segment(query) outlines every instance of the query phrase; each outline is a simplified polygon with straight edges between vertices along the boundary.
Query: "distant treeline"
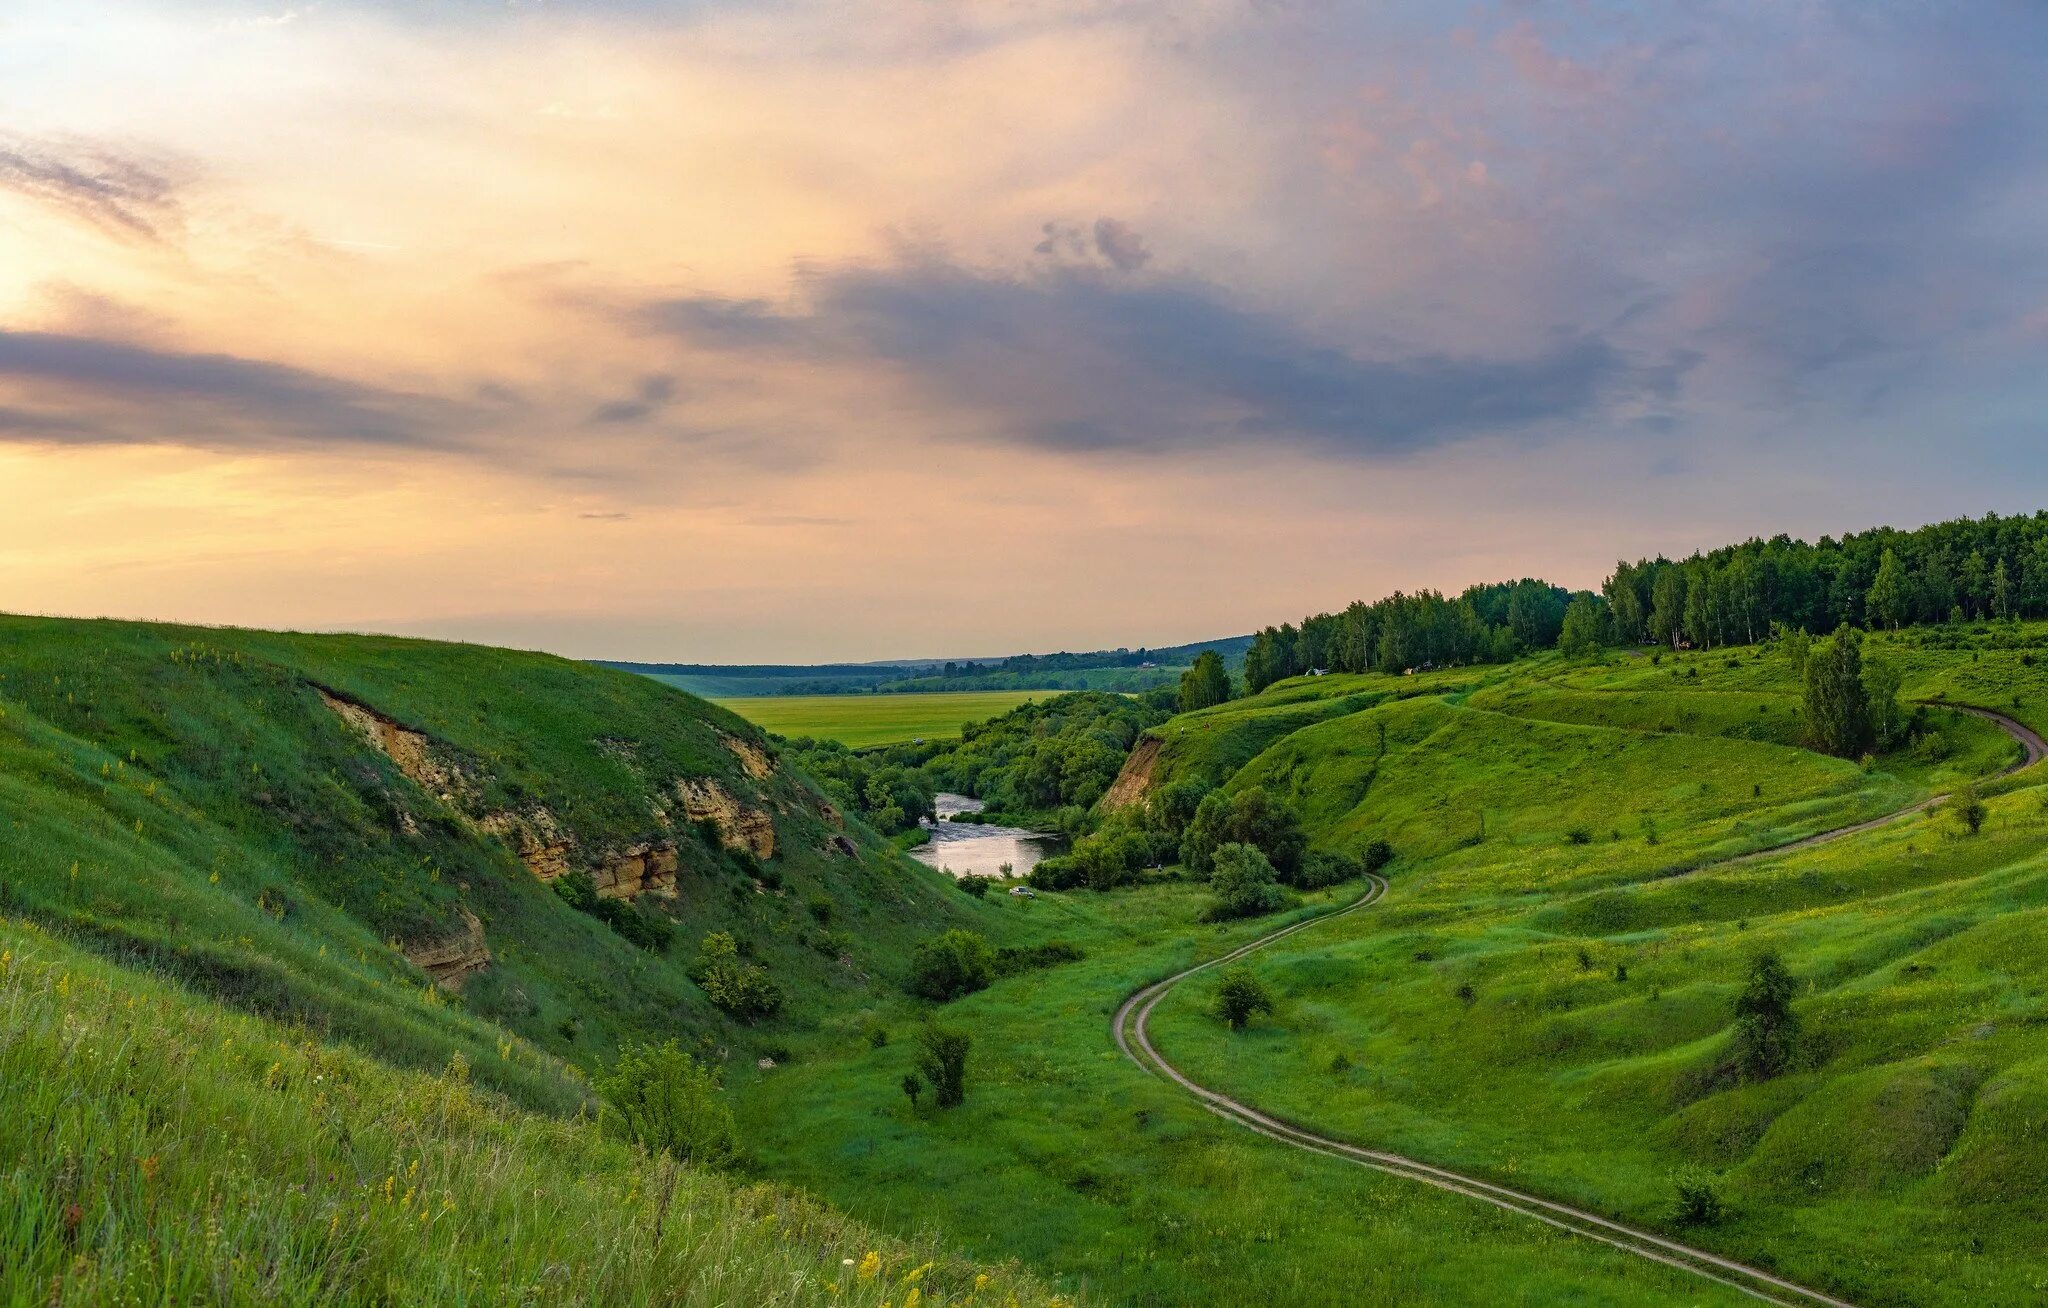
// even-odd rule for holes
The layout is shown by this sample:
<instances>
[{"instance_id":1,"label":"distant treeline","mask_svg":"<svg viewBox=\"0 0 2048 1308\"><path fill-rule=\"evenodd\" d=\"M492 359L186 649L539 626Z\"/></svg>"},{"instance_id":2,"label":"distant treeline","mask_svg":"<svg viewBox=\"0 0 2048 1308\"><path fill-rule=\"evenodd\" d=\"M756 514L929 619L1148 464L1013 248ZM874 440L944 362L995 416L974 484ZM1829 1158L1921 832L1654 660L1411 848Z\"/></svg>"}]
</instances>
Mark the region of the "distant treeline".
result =
<instances>
[{"instance_id":1,"label":"distant treeline","mask_svg":"<svg viewBox=\"0 0 2048 1308\"><path fill-rule=\"evenodd\" d=\"M1454 600L1434 591L1396 595L1258 632L1244 658L1245 686L1252 694L1281 679L1317 670L1355 672L1507 661L1525 650L1555 646L1577 653L1602 645L1654 642L1700 648L1761 641L1778 628L1824 634L1842 625L1887 628L1999 618L2048 616L2048 511L2026 517L1959 519L1907 531L1884 527L1809 544L1784 535L1731 545L1676 561L1662 557L1619 564L1598 593L1571 591L1532 579L1469 588Z\"/></svg>"},{"instance_id":2,"label":"distant treeline","mask_svg":"<svg viewBox=\"0 0 2048 1308\"><path fill-rule=\"evenodd\" d=\"M1539 580L1524 580L1471 587L1454 599L1432 590L1396 594L1376 602L1356 601L1340 613L1325 613L1305 618L1300 626L1268 627L1257 634L1245 656L1244 675L1247 690L1254 694L1278 680L1315 670L1359 672L1508 661L1526 650L1557 644L1573 593Z\"/></svg>"},{"instance_id":3,"label":"distant treeline","mask_svg":"<svg viewBox=\"0 0 2048 1308\"><path fill-rule=\"evenodd\" d=\"M1882 528L1808 544L1782 535L1723 548L1675 562L1664 558L1619 564L1602 588L1608 639L1629 643L1648 641L1698 647L1759 641L1769 635L1774 624L1818 634L1842 625L1881 628L2048 614L2048 512L2026 517L1960 519L1906 531Z\"/></svg>"},{"instance_id":4,"label":"distant treeline","mask_svg":"<svg viewBox=\"0 0 2048 1308\"><path fill-rule=\"evenodd\" d=\"M722 665L601 661L604 666L659 677L700 695L802 695L923 692L969 690L1083 689L1133 693L1171 682L1200 650L1215 649L1231 662L1241 657L1252 637L1246 636L1160 649L1126 648L1079 653L1019 654L999 659L828 665Z\"/></svg>"}]
</instances>

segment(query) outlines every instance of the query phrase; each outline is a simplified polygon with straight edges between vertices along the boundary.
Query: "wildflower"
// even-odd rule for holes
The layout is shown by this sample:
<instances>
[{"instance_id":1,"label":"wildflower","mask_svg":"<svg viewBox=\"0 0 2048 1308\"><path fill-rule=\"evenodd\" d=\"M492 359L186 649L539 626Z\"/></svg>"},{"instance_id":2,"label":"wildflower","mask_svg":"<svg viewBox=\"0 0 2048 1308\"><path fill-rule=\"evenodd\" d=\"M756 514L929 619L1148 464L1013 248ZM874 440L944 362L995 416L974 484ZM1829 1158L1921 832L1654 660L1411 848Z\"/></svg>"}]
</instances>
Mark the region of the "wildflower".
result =
<instances>
[{"instance_id":1,"label":"wildflower","mask_svg":"<svg viewBox=\"0 0 2048 1308\"><path fill-rule=\"evenodd\" d=\"M878 1254L873 1251L868 1251L859 1263L857 1270L857 1277L862 1280L870 1280L875 1278L881 1270L881 1261Z\"/></svg>"},{"instance_id":2,"label":"wildflower","mask_svg":"<svg viewBox=\"0 0 2048 1308\"><path fill-rule=\"evenodd\" d=\"M912 1286L904 1299L902 1308L917 1308L921 1300L921 1289L916 1286Z\"/></svg>"},{"instance_id":3,"label":"wildflower","mask_svg":"<svg viewBox=\"0 0 2048 1308\"><path fill-rule=\"evenodd\" d=\"M928 1262L917 1267L905 1275L898 1284L906 1285L916 1285L924 1275L935 1264Z\"/></svg>"}]
</instances>

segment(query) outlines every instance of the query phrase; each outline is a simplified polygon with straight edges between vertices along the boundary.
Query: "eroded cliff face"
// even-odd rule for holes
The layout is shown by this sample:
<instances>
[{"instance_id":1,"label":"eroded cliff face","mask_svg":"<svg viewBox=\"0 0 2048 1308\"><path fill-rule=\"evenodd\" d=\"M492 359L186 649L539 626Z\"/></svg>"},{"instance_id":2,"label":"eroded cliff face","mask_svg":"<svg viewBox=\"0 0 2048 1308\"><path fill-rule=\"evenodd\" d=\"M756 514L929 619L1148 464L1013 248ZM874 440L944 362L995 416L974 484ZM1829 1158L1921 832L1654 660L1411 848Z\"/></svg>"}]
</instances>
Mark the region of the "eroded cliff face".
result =
<instances>
[{"instance_id":1,"label":"eroded cliff face","mask_svg":"<svg viewBox=\"0 0 2048 1308\"><path fill-rule=\"evenodd\" d=\"M748 850L757 859L766 860L773 856L776 846L776 834L771 816L764 810L744 805L717 781L706 778L686 778L676 784L676 793L687 818L692 821L711 820L716 826L723 842L728 848Z\"/></svg>"},{"instance_id":2,"label":"eroded cliff face","mask_svg":"<svg viewBox=\"0 0 2048 1308\"><path fill-rule=\"evenodd\" d=\"M403 775L447 804L473 829L502 840L537 878L547 883L573 871L588 871L599 896L630 899L646 894L675 898L680 860L676 841L660 835L624 847L586 852L577 836L544 805L534 804L519 810L480 811L483 786L451 752L426 736L342 695L319 688L323 703L369 744L390 758ZM744 849L758 859L772 859L777 846L773 817L765 810L745 803L715 778L686 778L675 785L675 796L687 821L711 820L727 848ZM721 743L735 755L748 777L764 782L775 775L774 759L765 749L750 741L720 732ZM659 803L651 803L650 819L659 828L673 828L673 816ZM401 823L411 824L411 816L401 812Z\"/></svg>"},{"instance_id":3,"label":"eroded cliff face","mask_svg":"<svg viewBox=\"0 0 2048 1308\"><path fill-rule=\"evenodd\" d=\"M1160 737L1147 735L1137 742L1111 786L1100 801L1100 807L1106 812L1143 803L1148 795L1153 774L1164 742Z\"/></svg>"},{"instance_id":4,"label":"eroded cliff face","mask_svg":"<svg viewBox=\"0 0 2048 1308\"><path fill-rule=\"evenodd\" d=\"M452 991L459 991L470 976L487 968L492 961L481 922L468 909L458 907L462 930L438 940L405 944L401 948L406 959L429 975L437 985Z\"/></svg>"}]
</instances>

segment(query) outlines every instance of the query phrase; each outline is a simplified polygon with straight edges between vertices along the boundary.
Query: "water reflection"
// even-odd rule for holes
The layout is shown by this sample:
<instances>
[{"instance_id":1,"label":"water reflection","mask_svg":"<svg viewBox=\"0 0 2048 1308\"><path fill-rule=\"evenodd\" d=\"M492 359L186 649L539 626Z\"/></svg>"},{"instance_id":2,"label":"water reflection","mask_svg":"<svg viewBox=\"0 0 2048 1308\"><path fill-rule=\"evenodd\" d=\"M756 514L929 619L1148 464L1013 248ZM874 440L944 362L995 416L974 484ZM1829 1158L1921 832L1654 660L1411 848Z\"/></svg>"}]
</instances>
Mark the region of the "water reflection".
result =
<instances>
[{"instance_id":1,"label":"water reflection","mask_svg":"<svg viewBox=\"0 0 2048 1308\"><path fill-rule=\"evenodd\" d=\"M932 840L910 852L921 861L959 876L996 877L1006 875L1023 877L1045 857L1064 851L1067 842L1061 836L1015 828L951 820L960 814L979 811L980 802L970 797L942 792L934 797L938 819L929 825Z\"/></svg>"}]
</instances>

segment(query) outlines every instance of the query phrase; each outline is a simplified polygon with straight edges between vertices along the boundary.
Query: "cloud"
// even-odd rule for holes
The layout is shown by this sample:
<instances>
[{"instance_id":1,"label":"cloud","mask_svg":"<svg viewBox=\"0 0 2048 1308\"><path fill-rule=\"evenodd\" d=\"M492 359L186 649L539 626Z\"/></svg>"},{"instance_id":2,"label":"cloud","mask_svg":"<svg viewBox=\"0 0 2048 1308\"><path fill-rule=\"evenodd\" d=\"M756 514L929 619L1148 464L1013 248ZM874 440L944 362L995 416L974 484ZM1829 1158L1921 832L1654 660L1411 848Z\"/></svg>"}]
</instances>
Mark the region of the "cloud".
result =
<instances>
[{"instance_id":1,"label":"cloud","mask_svg":"<svg viewBox=\"0 0 2048 1308\"><path fill-rule=\"evenodd\" d=\"M1096 221L1093 231L1096 249L1117 271L1133 272L1143 267L1151 256L1141 236L1127 224L1109 217L1102 217Z\"/></svg>"},{"instance_id":2,"label":"cloud","mask_svg":"<svg viewBox=\"0 0 2048 1308\"><path fill-rule=\"evenodd\" d=\"M637 423L655 415L667 406L675 396L676 390L674 379L666 375L654 375L642 379L632 397L607 402L599 406L591 415L589 421L593 424L626 424Z\"/></svg>"},{"instance_id":3,"label":"cloud","mask_svg":"<svg viewBox=\"0 0 2048 1308\"><path fill-rule=\"evenodd\" d=\"M0 140L0 190L11 191L109 232L154 243L181 223L178 184L160 165L121 155L104 147L81 143L55 143L16 138Z\"/></svg>"},{"instance_id":4,"label":"cloud","mask_svg":"<svg viewBox=\"0 0 2048 1308\"><path fill-rule=\"evenodd\" d=\"M1634 365L1597 336L1570 336L1521 357L1472 357L1433 352L1364 354L1318 338L1289 321L1239 304L1219 285L1192 278L1141 281L1072 266L1014 276L929 257L810 273L801 283L801 306L781 309L764 302L682 297L639 308L637 321L702 348L761 353L809 363L890 369L932 400L980 415L1000 439L1058 450L1170 450L1278 441L1335 453L1373 455L1414 451L1479 433L1518 432L1583 414L1614 394L1668 389L1673 373Z\"/></svg>"},{"instance_id":5,"label":"cloud","mask_svg":"<svg viewBox=\"0 0 2048 1308\"><path fill-rule=\"evenodd\" d=\"M0 388L33 406L13 408L14 421L0 423L0 440L23 437L63 443L176 443L208 448L274 448L287 446L346 444L428 447L451 445L466 422L466 410L449 402L372 387L282 364L223 354L166 351L94 336L0 330Z\"/></svg>"}]
</instances>

